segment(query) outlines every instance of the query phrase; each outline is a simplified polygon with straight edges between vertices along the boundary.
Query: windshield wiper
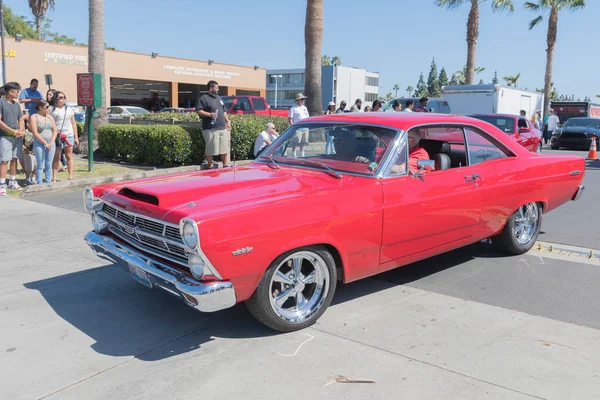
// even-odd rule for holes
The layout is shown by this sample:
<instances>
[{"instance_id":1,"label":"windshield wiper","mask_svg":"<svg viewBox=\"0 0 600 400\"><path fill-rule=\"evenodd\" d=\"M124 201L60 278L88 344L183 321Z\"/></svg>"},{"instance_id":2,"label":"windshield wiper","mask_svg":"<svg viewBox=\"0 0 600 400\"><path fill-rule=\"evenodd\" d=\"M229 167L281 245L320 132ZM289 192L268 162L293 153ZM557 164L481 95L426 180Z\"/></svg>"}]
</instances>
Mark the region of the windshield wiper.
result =
<instances>
[{"instance_id":1,"label":"windshield wiper","mask_svg":"<svg viewBox=\"0 0 600 400\"><path fill-rule=\"evenodd\" d=\"M279 169L280 168L276 161L275 161L271 155L267 156L266 155L262 155L258 158L264 158L270 160L272 164L275 169ZM269 164L267 165L272 165L270 164Z\"/></svg>"},{"instance_id":2,"label":"windshield wiper","mask_svg":"<svg viewBox=\"0 0 600 400\"><path fill-rule=\"evenodd\" d=\"M292 160L297 161L301 164L305 164L314 165L324 168L326 173L338 179L342 179L342 176L336 171L326 164L319 162L311 160L305 159L299 159L297 158ZM286 162L290 162L287 159Z\"/></svg>"}]
</instances>

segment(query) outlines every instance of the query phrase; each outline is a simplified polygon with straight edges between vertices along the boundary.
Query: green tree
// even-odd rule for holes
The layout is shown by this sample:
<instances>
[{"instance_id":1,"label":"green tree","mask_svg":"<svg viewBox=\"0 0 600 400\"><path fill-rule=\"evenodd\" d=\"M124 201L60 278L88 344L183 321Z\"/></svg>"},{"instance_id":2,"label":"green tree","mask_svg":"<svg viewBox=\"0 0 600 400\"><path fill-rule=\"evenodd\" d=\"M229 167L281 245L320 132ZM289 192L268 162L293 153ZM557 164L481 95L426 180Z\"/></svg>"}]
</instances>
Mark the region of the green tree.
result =
<instances>
[{"instance_id":1,"label":"green tree","mask_svg":"<svg viewBox=\"0 0 600 400\"><path fill-rule=\"evenodd\" d=\"M508 86L512 86L516 87L518 86L518 82L520 78L520 73L517 73L519 74L513 76L509 76L503 77L503 80L506 81L507 85Z\"/></svg>"},{"instance_id":2,"label":"green tree","mask_svg":"<svg viewBox=\"0 0 600 400\"><path fill-rule=\"evenodd\" d=\"M428 97L441 97L441 92L437 67L437 65L434 58L432 61L428 78L427 85Z\"/></svg>"},{"instance_id":3,"label":"green tree","mask_svg":"<svg viewBox=\"0 0 600 400\"><path fill-rule=\"evenodd\" d=\"M394 84L393 88L391 89L395 91L395 96L397 97L398 90L400 90L400 88L398 84Z\"/></svg>"},{"instance_id":4,"label":"green tree","mask_svg":"<svg viewBox=\"0 0 600 400\"><path fill-rule=\"evenodd\" d=\"M454 73L451 77L450 82L449 80L449 85L453 85L453 86L461 84L458 75L457 77L457 73Z\"/></svg>"},{"instance_id":5,"label":"green tree","mask_svg":"<svg viewBox=\"0 0 600 400\"><path fill-rule=\"evenodd\" d=\"M483 85L481 84L485 84L484 80L482 79L481 78L478 84Z\"/></svg>"},{"instance_id":6,"label":"green tree","mask_svg":"<svg viewBox=\"0 0 600 400\"><path fill-rule=\"evenodd\" d=\"M335 56L331 58L331 65L336 66L336 67L341 65L342 63L341 57Z\"/></svg>"},{"instance_id":7,"label":"green tree","mask_svg":"<svg viewBox=\"0 0 600 400\"><path fill-rule=\"evenodd\" d=\"M428 90L427 85L425 82L423 73L421 73L420 76L419 80L416 86L415 97L420 97L427 96L428 94Z\"/></svg>"},{"instance_id":8,"label":"green tree","mask_svg":"<svg viewBox=\"0 0 600 400\"><path fill-rule=\"evenodd\" d=\"M554 82L551 82L550 88L551 86L551 92L550 99L553 100L557 100L560 98L560 94L559 93L554 86ZM540 93L544 93L544 88L538 89L540 88L536 88L536 92Z\"/></svg>"},{"instance_id":9,"label":"green tree","mask_svg":"<svg viewBox=\"0 0 600 400\"><path fill-rule=\"evenodd\" d=\"M449 84L448 76L446 71L445 68L442 67L441 71L440 72L439 79L438 77L440 89Z\"/></svg>"},{"instance_id":10,"label":"green tree","mask_svg":"<svg viewBox=\"0 0 600 400\"><path fill-rule=\"evenodd\" d=\"M386 102L391 100L394 99L394 98L391 92L389 92L385 95L384 100L385 102L386 100Z\"/></svg>"},{"instance_id":11,"label":"green tree","mask_svg":"<svg viewBox=\"0 0 600 400\"><path fill-rule=\"evenodd\" d=\"M307 0L304 32L305 40L305 91L308 98L306 104L308 110L310 115L319 115L323 113L322 106L321 58L322 52L323 30L323 0Z\"/></svg>"},{"instance_id":12,"label":"green tree","mask_svg":"<svg viewBox=\"0 0 600 400\"><path fill-rule=\"evenodd\" d=\"M408 97L412 97L412 94L414 90L414 87L410 85L409 86L408 85L406 89L408 96Z\"/></svg>"},{"instance_id":13,"label":"green tree","mask_svg":"<svg viewBox=\"0 0 600 400\"><path fill-rule=\"evenodd\" d=\"M585 6L585 0L537 0L537 2L525 2L525 8L531 11L540 14L530 22L529 27L530 30L543 21L543 17L542 13L549 12L549 16L547 32L547 53L544 90L544 116L548 113L550 105L550 98L553 69L553 60L557 37L558 17L561 11L566 10L573 12L583 9Z\"/></svg>"},{"instance_id":14,"label":"green tree","mask_svg":"<svg viewBox=\"0 0 600 400\"><path fill-rule=\"evenodd\" d=\"M497 70L495 70L494 73L494 78L492 79L492 83L494 84L498 84L499 82L497 74Z\"/></svg>"},{"instance_id":15,"label":"green tree","mask_svg":"<svg viewBox=\"0 0 600 400\"><path fill-rule=\"evenodd\" d=\"M41 41L42 40L42 21L46 14L49 9L54 9L55 5L55 0L29 0L29 5L35 18L35 22L36 30L38 36L37 39Z\"/></svg>"},{"instance_id":16,"label":"green tree","mask_svg":"<svg viewBox=\"0 0 600 400\"><path fill-rule=\"evenodd\" d=\"M466 37L467 41L467 69L465 75L465 84L473 84L475 75L476 53L476 48L479 32L479 4L482 0L435 0L435 4L440 7L445 7L449 9L456 9L464 3L469 3L471 5L467 23L467 33ZM515 10L511 0L491 0L491 5L493 12L508 9L511 13Z\"/></svg>"},{"instance_id":17,"label":"green tree","mask_svg":"<svg viewBox=\"0 0 600 400\"><path fill-rule=\"evenodd\" d=\"M324 66L328 66L332 65L331 59L332 58L326 55L322 55L321 58L321 65Z\"/></svg>"},{"instance_id":18,"label":"green tree","mask_svg":"<svg viewBox=\"0 0 600 400\"><path fill-rule=\"evenodd\" d=\"M18 34L22 35L25 39L37 39L37 34L33 27L27 20L24 16L20 16L13 13L12 9L7 6L4 6L4 24L7 35L13 37Z\"/></svg>"}]
</instances>

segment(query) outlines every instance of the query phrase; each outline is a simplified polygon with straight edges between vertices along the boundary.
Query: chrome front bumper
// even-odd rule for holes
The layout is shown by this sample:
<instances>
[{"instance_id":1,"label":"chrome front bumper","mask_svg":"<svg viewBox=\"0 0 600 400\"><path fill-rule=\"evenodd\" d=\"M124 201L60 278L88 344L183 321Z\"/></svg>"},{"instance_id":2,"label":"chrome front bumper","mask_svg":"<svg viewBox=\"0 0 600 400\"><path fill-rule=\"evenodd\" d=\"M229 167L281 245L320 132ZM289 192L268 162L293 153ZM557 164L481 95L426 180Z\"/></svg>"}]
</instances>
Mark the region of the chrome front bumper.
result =
<instances>
[{"instance_id":1,"label":"chrome front bumper","mask_svg":"<svg viewBox=\"0 0 600 400\"><path fill-rule=\"evenodd\" d=\"M572 199L574 201L578 200L582 195L585 189L585 186L583 185L579 185L577 192L575 194Z\"/></svg>"},{"instance_id":2,"label":"chrome front bumper","mask_svg":"<svg viewBox=\"0 0 600 400\"><path fill-rule=\"evenodd\" d=\"M145 272L151 287L157 287L183 299L185 303L202 312L213 312L232 307L236 304L236 296L232 282L221 281L212 283L200 283L189 276L165 264L156 261L141 253L110 238L91 231L85 236L85 240L99 256L106 256L113 261L119 261L109 256L125 261L117 264L127 271L134 267Z\"/></svg>"}]
</instances>

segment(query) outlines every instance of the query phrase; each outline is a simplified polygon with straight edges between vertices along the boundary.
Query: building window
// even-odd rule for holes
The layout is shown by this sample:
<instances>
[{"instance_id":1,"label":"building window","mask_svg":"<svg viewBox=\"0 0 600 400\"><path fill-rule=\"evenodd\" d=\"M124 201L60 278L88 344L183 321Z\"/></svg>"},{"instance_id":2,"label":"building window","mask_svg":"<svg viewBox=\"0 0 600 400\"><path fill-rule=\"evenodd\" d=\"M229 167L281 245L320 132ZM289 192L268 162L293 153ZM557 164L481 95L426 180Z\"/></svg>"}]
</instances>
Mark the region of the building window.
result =
<instances>
[{"instance_id":1,"label":"building window","mask_svg":"<svg viewBox=\"0 0 600 400\"><path fill-rule=\"evenodd\" d=\"M378 87L379 79L378 77L371 77L367 76L366 79L366 85L369 86L373 86Z\"/></svg>"},{"instance_id":2,"label":"building window","mask_svg":"<svg viewBox=\"0 0 600 400\"><path fill-rule=\"evenodd\" d=\"M304 84L304 73L290 73L292 74L287 74L283 76L283 79L285 83L290 84Z\"/></svg>"},{"instance_id":3,"label":"building window","mask_svg":"<svg viewBox=\"0 0 600 400\"><path fill-rule=\"evenodd\" d=\"M370 102L372 102L378 99L378 94L376 93L365 93L365 101Z\"/></svg>"}]
</instances>

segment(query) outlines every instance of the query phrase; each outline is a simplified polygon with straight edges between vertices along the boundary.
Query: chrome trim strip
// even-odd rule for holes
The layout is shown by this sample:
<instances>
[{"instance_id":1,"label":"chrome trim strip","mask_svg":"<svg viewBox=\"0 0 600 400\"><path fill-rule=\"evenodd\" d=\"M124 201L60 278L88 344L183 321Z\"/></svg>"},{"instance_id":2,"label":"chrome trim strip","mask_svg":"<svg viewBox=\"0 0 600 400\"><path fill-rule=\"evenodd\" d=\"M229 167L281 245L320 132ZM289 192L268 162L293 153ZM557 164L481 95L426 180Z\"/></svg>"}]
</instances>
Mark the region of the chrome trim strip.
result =
<instances>
[{"instance_id":1,"label":"chrome trim strip","mask_svg":"<svg viewBox=\"0 0 600 400\"><path fill-rule=\"evenodd\" d=\"M571 171L570 174L572 176L576 176L581 174L581 171L579 170L574 170L576 171Z\"/></svg>"},{"instance_id":2,"label":"chrome trim strip","mask_svg":"<svg viewBox=\"0 0 600 400\"><path fill-rule=\"evenodd\" d=\"M179 230L179 225L170 223L154 218L150 217L140 214L131 212L124 209L114 204L104 200L101 200L104 205L104 203L118 210L120 212L118 213L123 213L132 217L138 217L150 220L151 221L161 224L167 225Z\"/></svg>"},{"instance_id":3,"label":"chrome trim strip","mask_svg":"<svg viewBox=\"0 0 600 400\"><path fill-rule=\"evenodd\" d=\"M576 201L583 195L585 188L585 186L583 185L579 185L578 189L574 196L573 195L572 201Z\"/></svg>"},{"instance_id":4,"label":"chrome trim strip","mask_svg":"<svg viewBox=\"0 0 600 400\"><path fill-rule=\"evenodd\" d=\"M126 263L146 272L152 284L170 293L182 298L187 304L202 312L212 312L222 310L234 306L237 301L233 284L227 280L213 283L203 283L195 280L186 274L166 265L153 260L134 250L123 245L108 237L97 234L93 232L89 232L84 239L97 254L109 253ZM189 301L184 294L196 300L196 305ZM129 268L124 265L120 265L124 269Z\"/></svg>"},{"instance_id":5,"label":"chrome trim strip","mask_svg":"<svg viewBox=\"0 0 600 400\"><path fill-rule=\"evenodd\" d=\"M124 235L113 227L109 225L109 231L113 234L126 242L130 245L143 251L149 253L153 255L167 260L185 267L188 268L187 258L185 259L177 259L170 256L171 253L159 252L158 249L154 249L136 241L133 241L133 239Z\"/></svg>"},{"instance_id":6,"label":"chrome trim strip","mask_svg":"<svg viewBox=\"0 0 600 400\"><path fill-rule=\"evenodd\" d=\"M183 226L186 221L192 224L196 230L197 239L198 239L196 247L190 251L193 251L201 257L204 262L206 267L210 270L213 276L219 280L222 280L222 277L203 251L202 250L199 228L197 222L191 219L187 218L183 218L180 222L180 234L183 239ZM190 250L184 243L184 248L189 252Z\"/></svg>"}]
</instances>

